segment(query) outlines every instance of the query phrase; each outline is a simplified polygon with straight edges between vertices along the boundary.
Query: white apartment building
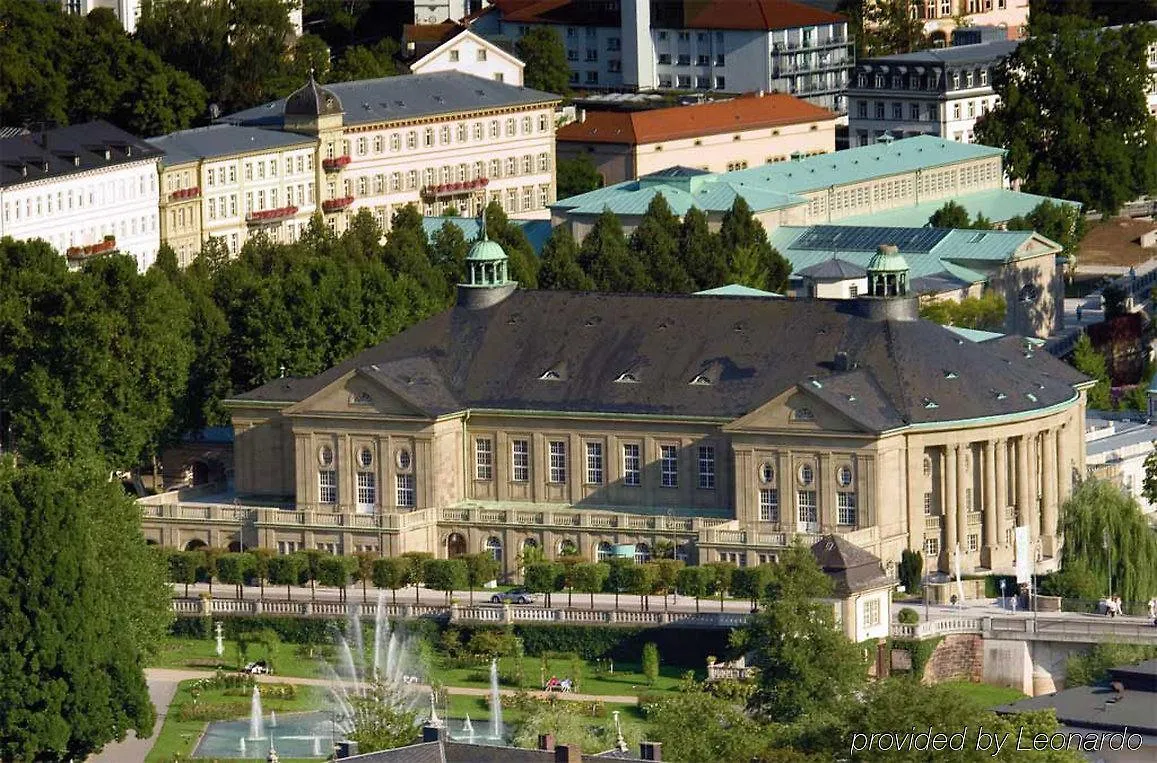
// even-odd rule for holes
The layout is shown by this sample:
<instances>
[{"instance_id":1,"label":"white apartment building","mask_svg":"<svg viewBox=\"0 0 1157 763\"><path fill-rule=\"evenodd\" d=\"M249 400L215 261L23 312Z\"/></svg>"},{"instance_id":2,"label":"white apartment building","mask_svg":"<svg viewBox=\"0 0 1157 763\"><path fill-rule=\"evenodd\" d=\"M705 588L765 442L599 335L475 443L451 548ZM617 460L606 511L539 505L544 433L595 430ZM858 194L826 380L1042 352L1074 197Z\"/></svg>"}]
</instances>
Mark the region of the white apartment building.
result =
<instances>
[{"instance_id":1,"label":"white apartment building","mask_svg":"<svg viewBox=\"0 0 1157 763\"><path fill-rule=\"evenodd\" d=\"M443 42L410 63L409 68L412 74L422 74L445 71L457 71L492 80L518 86L524 85L523 73L525 64L515 56L498 46L463 28Z\"/></svg>"},{"instance_id":2,"label":"white apartment building","mask_svg":"<svg viewBox=\"0 0 1157 763\"><path fill-rule=\"evenodd\" d=\"M1091 414L1086 417L1085 432L1088 476L1112 481L1136 500L1145 514L1157 513L1157 505L1152 503L1142 494L1145 476L1145 461L1157 448L1157 430L1147 422L1107 419ZM1150 390L1151 410L1154 392Z\"/></svg>"},{"instance_id":3,"label":"white apartment building","mask_svg":"<svg viewBox=\"0 0 1157 763\"><path fill-rule=\"evenodd\" d=\"M305 135L227 124L221 124L172 133L147 141L166 153L162 160L160 209L163 240L176 251L180 265L187 266L209 238L220 238L235 255L249 235L262 231L279 241L296 241L318 208L316 201L316 163L318 140Z\"/></svg>"},{"instance_id":4,"label":"white apartment building","mask_svg":"<svg viewBox=\"0 0 1157 763\"><path fill-rule=\"evenodd\" d=\"M101 120L32 134L24 134L0 140L0 235L25 240L42 238L68 258L70 266L77 267L87 259L116 251L134 256L141 271L152 265L160 242L157 163L162 153L147 143Z\"/></svg>"},{"instance_id":5,"label":"white apartment building","mask_svg":"<svg viewBox=\"0 0 1157 763\"><path fill-rule=\"evenodd\" d=\"M859 60L847 91L850 146L856 147L873 143L886 134L899 138L925 134L965 143L973 143L975 124L979 118L995 107L998 100L992 86L993 72L1000 62L1017 48L1018 41L991 42Z\"/></svg>"},{"instance_id":6,"label":"white apartment building","mask_svg":"<svg viewBox=\"0 0 1157 763\"><path fill-rule=\"evenodd\" d=\"M694 3L659 0L564 0L528 4L525 0L493 0L493 5L469 21L473 30L484 37L517 40L535 26L549 25L556 29L566 45L572 87L584 89L717 91L733 93L771 91L793 94L826 108L844 111L843 93L854 58L845 17L789 0L704 0Z\"/></svg>"}]
</instances>

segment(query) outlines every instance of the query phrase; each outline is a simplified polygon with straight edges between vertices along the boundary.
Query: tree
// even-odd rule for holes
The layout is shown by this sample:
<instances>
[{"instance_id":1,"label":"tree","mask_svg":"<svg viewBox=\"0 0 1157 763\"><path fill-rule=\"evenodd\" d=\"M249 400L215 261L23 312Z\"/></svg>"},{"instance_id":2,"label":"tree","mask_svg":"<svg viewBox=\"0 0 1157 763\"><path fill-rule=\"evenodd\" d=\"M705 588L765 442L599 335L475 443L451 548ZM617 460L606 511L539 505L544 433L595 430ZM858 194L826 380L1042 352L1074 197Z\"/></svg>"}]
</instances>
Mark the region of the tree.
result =
<instances>
[{"instance_id":1,"label":"tree","mask_svg":"<svg viewBox=\"0 0 1157 763\"><path fill-rule=\"evenodd\" d=\"M451 592L467 587L468 575L468 564L462 559L427 559L423 566L423 578L427 587L444 592L447 603L449 603Z\"/></svg>"},{"instance_id":2,"label":"tree","mask_svg":"<svg viewBox=\"0 0 1157 763\"><path fill-rule=\"evenodd\" d=\"M545 594L547 607L551 607L551 594L561 589L562 567L555 562L543 561L529 564L524 568L524 584L527 589L532 592Z\"/></svg>"},{"instance_id":3,"label":"tree","mask_svg":"<svg viewBox=\"0 0 1157 763\"><path fill-rule=\"evenodd\" d=\"M608 567L608 573L606 579L606 589L615 594L615 610L619 608L619 595L630 590L629 570L634 564L633 560L616 556L609 559L605 563Z\"/></svg>"},{"instance_id":4,"label":"tree","mask_svg":"<svg viewBox=\"0 0 1157 763\"><path fill-rule=\"evenodd\" d=\"M179 551L172 553L169 557L169 580L174 583L184 584L184 595L188 597L188 585L196 582L198 571L201 565L202 553L193 551Z\"/></svg>"},{"instance_id":5,"label":"tree","mask_svg":"<svg viewBox=\"0 0 1157 763\"><path fill-rule=\"evenodd\" d=\"M397 590L408 586L408 574L410 565L408 561L400 557L388 557L374 560L372 579L375 586L381 589L391 589L392 603L396 605Z\"/></svg>"},{"instance_id":6,"label":"tree","mask_svg":"<svg viewBox=\"0 0 1157 763\"><path fill-rule=\"evenodd\" d=\"M1106 321L1123 316L1127 314L1127 303L1129 296L1129 291L1123 286L1116 284L1110 284L1103 289L1102 293L1104 308L1104 317Z\"/></svg>"},{"instance_id":7,"label":"tree","mask_svg":"<svg viewBox=\"0 0 1157 763\"><path fill-rule=\"evenodd\" d=\"M591 159L583 154L572 158L559 158L556 165L557 187L557 194L559 199L565 199L595 190L604 186L604 179Z\"/></svg>"},{"instance_id":8,"label":"tree","mask_svg":"<svg viewBox=\"0 0 1157 763\"><path fill-rule=\"evenodd\" d=\"M316 587L319 577L322 559L327 555L319 549L307 549L296 553L300 559L300 583L308 582L311 589L311 601L316 601Z\"/></svg>"},{"instance_id":9,"label":"tree","mask_svg":"<svg viewBox=\"0 0 1157 763\"><path fill-rule=\"evenodd\" d=\"M951 200L947 202L930 217L928 223L932 228L948 228L959 229L968 228L970 223L970 217L968 212L961 204Z\"/></svg>"},{"instance_id":10,"label":"tree","mask_svg":"<svg viewBox=\"0 0 1157 763\"><path fill-rule=\"evenodd\" d=\"M727 254L729 278L743 278L746 286L776 292L785 292L792 266L770 245L763 225L755 217L745 199L737 194L732 206L723 216L719 235L723 250Z\"/></svg>"},{"instance_id":11,"label":"tree","mask_svg":"<svg viewBox=\"0 0 1157 763\"><path fill-rule=\"evenodd\" d=\"M425 565L426 561L432 558L432 554L425 552L407 552L401 555L406 562L406 579L407 585L412 585L415 589L415 604L420 603L420 590L425 580Z\"/></svg>"},{"instance_id":12,"label":"tree","mask_svg":"<svg viewBox=\"0 0 1157 763\"><path fill-rule=\"evenodd\" d=\"M368 584L373 576L374 565L376 558L371 553L365 552L357 552L354 557L356 563L354 567L353 574L355 580L361 582L363 589L363 603L368 602Z\"/></svg>"},{"instance_id":13,"label":"tree","mask_svg":"<svg viewBox=\"0 0 1157 763\"><path fill-rule=\"evenodd\" d=\"M534 251L522 228L510 221L498 200L492 200L486 207L486 224L488 237L500 245L508 257L509 275L524 288L531 289L537 288L537 280L539 263Z\"/></svg>"},{"instance_id":14,"label":"tree","mask_svg":"<svg viewBox=\"0 0 1157 763\"><path fill-rule=\"evenodd\" d=\"M734 564L727 562L712 562L703 566L708 570L709 592L719 596L720 609L722 613L724 598L730 588L733 574L737 568Z\"/></svg>"},{"instance_id":15,"label":"tree","mask_svg":"<svg viewBox=\"0 0 1157 763\"><path fill-rule=\"evenodd\" d=\"M1073 351L1072 364L1078 371L1096 380L1096 384L1087 392L1087 404L1089 408L1099 410L1111 410L1111 404L1109 380L1104 356L1094 348L1087 334L1082 332L1078 339Z\"/></svg>"},{"instance_id":16,"label":"tree","mask_svg":"<svg viewBox=\"0 0 1157 763\"><path fill-rule=\"evenodd\" d=\"M351 579L351 575L356 567L356 560L344 556L332 555L324 555L317 559L316 568L316 579L322 586L339 588L339 601L344 603L346 599L346 590Z\"/></svg>"},{"instance_id":17,"label":"tree","mask_svg":"<svg viewBox=\"0 0 1157 763\"><path fill-rule=\"evenodd\" d=\"M774 570L772 566L765 564L749 567L739 567L733 571L730 585L732 595L738 598L746 598L751 602L752 610L756 609L758 601L762 598L764 589L769 582Z\"/></svg>"},{"instance_id":18,"label":"tree","mask_svg":"<svg viewBox=\"0 0 1157 763\"><path fill-rule=\"evenodd\" d=\"M610 568L605 563L582 563L574 566L572 573L575 588L590 595L590 607L594 609L594 594L603 590Z\"/></svg>"},{"instance_id":19,"label":"tree","mask_svg":"<svg viewBox=\"0 0 1157 763\"><path fill-rule=\"evenodd\" d=\"M515 47L516 54L525 64L524 82L526 87L566 96L570 94L569 80L570 72L563 40L557 31L551 25L537 25L531 27L527 33L519 38Z\"/></svg>"},{"instance_id":20,"label":"tree","mask_svg":"<svg viewBox=\"0 0 1157 763\"><path fill-rule=\"evenodd\" d=\"M679 238L682 226L680 220L672 211L662 193L655 193L639 224L632 233L628 243L631 253L641 261L648 273L651 289L660 293L685 294L693 290L693 282L684 269L679 257Z\"/></svg>"},{"instance_id":21,"label":"tree","mask_svg":"<svg viewBox=\"0 0 1157 763\"><path fill-rule=\"evenodd\" d=\"M906 592L914 592L922 588L923 560L923 555L918 551L910 549L903 549L898 570L898 575L900 583Z\"/></svg>"},{"instance_id":22,"label":"tree","mask_svg":"<svg viewBox=\"0 0 1157 763\"><path fill-rule=\"evenodd\" d=\"M470 247L461 228L447 220L432 236L430 244L430 255L434 266L440 270L447 289L447 298L451 298L454 285L465 282L467 277L465 262Z\"/></svg>"},{"instance_id":23,"label":"tree","mask_svg":"<svg viewBox=\"0 0 1157 763\"><path fill-rule=\"evenodd\" d=\"M643 705L649 738L662 742L664 758L675 761L716 761L720 763L746 763L755 760L787 762L765 754L770 744L771 728L754 719L738 703L715 696L698 685L692 685L684 691L665 693L657 700Z\"/></svg>"},{"instance_id":24,"label":"tree","mask_svg":"<svg viewBox=\"0 0 1157 763\"><path fill-rule=\"evenodd\" d=\"M573 592L576 585L576 569L578 565L585 563L585 558L576 553L576 549L563 549L564 555L559 557L558 561L561 571L561 580L562 586L566 588L568 593L567 606L569 608L573 607Z\"/></svg>"},{"instance_id":25,"label":"tree","mask_svg":"<svg viewBox=\"0 0 1157 763\"><path fill-rule=\"evenodd\" d=\"M1040 578L1039 587L1042 594L1048 596L1057 596L1062 598L1083 601L1097 600L1103 595L1105 590L1096 576L1082 560L1074 558L1064 564L1060 570Z\"/></svg>"},{"instance_id":26,"label":"tree","mask_svg":"<svg viewBox=\"0 0 1157 763\"><path fill-rule=\"evenodd\" d=\"M1154 123L1145 105L1150 76L1146 64L1146 49L1157 37L1157 31L1146 24L1113 29L1099 29L1093 23L1072 17L1061 18L1050 34L1029 36L999 67L993 77L999 104L977 122L976 141L1006 149L1005 171L1014 179L1024 181L1024 191L1075 200L1111 216L1124 202L1157 188L1157 143L1154 139Z\"/></svg>"},{"instance_id":27,"label":"tree","mask_svg":"<svg viewBox=\"0 0 1157 763\"><path fill-rule=\"evenodd\" d=\"M591 278L596 288L602 291L621 292L645 292L651 289L650 280L643 265L630 251L618 216L606 208L600 215L582 242L579 251L579 265Z\"/></svg>"},{"instance_id":28,"label":"tree","mask_svg":"<svg viewBox=\"0 0 1157 763\"><path fill-rule=\"evenodd\" d=\"M148 549L140 530L140 510L107 475L98 461L87 459L45 466L0 458L0 612L0 739L0 758L7 760L48 760L85 759L111 741L123 739L130 728L142 739L150 734L155 718L142 667L171 622L171 592L164 581L162 560Z\"/></svg>"},{"instance_id":29,"label":"tree","mask_svg":"<svg viewBox=\"0 0 1157 763\"><path fill-rule=\"evenodd\" d=\"M938 299L927 302L920 306L920 317L943 325L991 331L999 331L1003 329L1007 309L1005 299L993 289L988 289L979 297L966 297L958 301L947 299Z\"/></svg>"},{"instance_id":30,"label":"tree","mask_svg":"<svg viewBox=\"0 0 1157 763\"><path fill-rule=\"evenodd\" d=\"M396 55L401 48L394 39L384 38L373 46L351 46L347 47L329 75L328 81L341 82L382 78L398 74Z\"/></svg>"},{"instance_id":31,"label":"tree","mask_svg":"<svg viewBox=\"0 0 1157 763\"><path fill-rule=\"evenodd\" d=\"M498 578L502 571L501 564L487 551L461 557L467 566L467 585L469 589L469 600L472 605L474 589Z\"/></svg>"},{"instance_id":32,"label":"tree","mask_svg":"<svg viewBox=\"0 0 1157 763\"><path fill-rule=\"evenodd\" d=\"M235 586L237 598L243 598L243 588L246 576L253 570L253 557L247 553L226 553L217 558L217 574L221 583Z\"/></svg>"},{"instance_id":33,"label":"tree","mask_svg":"<svg viewBox=\"0 0 1157 763\"><path fill-rule=\"evenodd\" d=\"M621 575L624 586L624 592L640 596L640 605L645 610L649 610L649 596L654 588L654 571L651 566L644 564L635 564L623 568Z\"/></svg>"},{"instance_id":34,"label":"tree","mask_svg":"<svg viewBox=\"0 0 1157 763\"><path fill-rule=\"evenodd\" d=\"M668 596L676 590L678 575L684 567L684 561L671 558L663 558L654 563L655 572L654 577L657 592L663 593L665 608L668 603Z\"/></svg>"},{"instance_id":35,"label":"tree","mask_svg":"<svg viewBox=\"0 0 1157 763\"><path fill-rule=\"evenodd\" d=\"M728 260L718 235L710 231L706 214L699 207L692 206L684 215L680 236L679 251L680 258L695 284L695 288L701 290L713 288L725 285L728 273Z\"/></svg>"},{"instance_id":36,"label":"tree","mask_svg":"<svg viewBox=\"0 0 1157 763\"><path fill-rule=\"evenodd\" d=\"M1086 233L1087 228L1084 215L1076 205L1055 203L1045 199L1025 217L1018 216L1008 220L1004 226L1009 230L1033 230L1059 244L1063 247L1062 253L1067 259L1066 271L1071 281L1075 272L1080 243Z\"/></svg>"},{"instance_id":37,"label":"tree","mask_svg":"<svg viewBox=\"0 0 1157 763\"><path fill-rule=\"evenodd\" d=\"M222 549L207 546L200 550L200 562L199 577L208 583L209 595L211 598L214 578L218 575L218 562L224 552Z\"/></svg>"},{"instance_id":38,"label":"tree","mask_svg":"<svg viewBox=\"0 0 1157 763\"><path fill-rule=\"evenodd\" d=\"M923 24L913 7L918 5L918 0L841 0L836 8L847 16L849 24L849 36L856 41L857 57L880 56L911 52L931 47L931 41L924 31Z\"/></svg>"},{"instance_id":39,"label":"tree","mask_svg":"<svg viewBox=\"0 0 1157 763\"><path fill-rule=\"evenodd\" d=\"M1099 590L1120 595L1125 602L1143 602L1157 594L1157 533L1153 532L1136 501L1112 483L1103 480L1086 479L1062 506L1059 532L1065 541L1062 553L1062 566L1080 564L1097 577ZM1147 498L1157 490L1157 459L1151 454L1146 460L1146 472L1143 493Z\"/></svg>"},{"instance_id":40,"label":"tree","mask_svg":"<svg viewBox=\"0 0 1157 763\"><path fill-rule=\"evenodd\" d=\"M586 291L593 290L594 285L590 277L583 271L578 262L578 247L567 225L561 225L554 228L542 251L538 276L540 288L546 290L563 290Z\"/></svg>"},{"instance_id":41,"label":"tree","mask_svg":"<svg viewBox=\"0 0 1157 763\"><path fill-rule=\"evenodd\" d=\"M684 596L694 596L696 605L696 612L700 612L700 599L710 593L710 582L709 578L712 573L707 567L696 566L680 569L677 574L676 581L677 588Z\"/></svg>"},{"instance_id":42,"label":"tree","mask_svg":"<svg viewBox=\"0 0 1157 763\"><path fill-rule=\"evenodd\" d=\"M266 580L269 578L269 571L270 561L273 556L273 552L265 548L255 548L250 551L253 561L252 573L259 583L260 589L260 599L264 600L264 588Z\"/></svg>"},{"instance_id":43,"label":"tree","mask_svg":"<svg viewBox=\"0 0 1157 763\"><path fill-rule=\"evenodd\" d=\"M758 612L753 615L738 637L739 643L751 650L751 663L759 669L758 686L749 703L749 708L763 718L789 723L802 716L831 709L858 689L866 679L866 667L857 647L836 627L831 604L818 600L831 595L832 583L819 567L809 549L798 544L785 551L775 565Z\"/></svg>"},{"instance_id":44,"label":"tree","mask_svg":"<svg viewBox=\"0 0 1157 763\"><path fill-rule=\"evenodd\" d=\"M271 584L278 585L286 585L287 599L292 599L291 586L298 584L302 573L302 558L296 554L272 556L269 560L269 569L268 578Z\"/></svg>"},{"instance_id":45,"label":"tree","mask_svg":"<svg viewBox=\"0 0 1157 763\"><path fill-rule=\"evenodd\" d=\"M642 672L649 685L654 686L659 676L659 667L660 657L658 648L656 644L652 642L648 642L643 646L642 655Z\"/></svg>"}]
</instances>

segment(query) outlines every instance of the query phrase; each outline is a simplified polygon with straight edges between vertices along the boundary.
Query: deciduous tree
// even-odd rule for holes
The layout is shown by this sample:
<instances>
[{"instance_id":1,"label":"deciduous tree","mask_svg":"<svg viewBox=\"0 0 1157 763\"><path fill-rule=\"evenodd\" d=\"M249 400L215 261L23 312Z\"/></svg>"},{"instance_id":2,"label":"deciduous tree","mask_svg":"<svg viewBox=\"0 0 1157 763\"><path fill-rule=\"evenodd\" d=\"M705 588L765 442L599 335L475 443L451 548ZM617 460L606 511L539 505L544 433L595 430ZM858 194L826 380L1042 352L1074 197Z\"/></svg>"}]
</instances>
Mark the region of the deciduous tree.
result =
<instances>
[{"instance_id":1,"label":"deciduous tree","mask_svg":"<svg viewBox=\"0 0 1157 763\"><path fill-rule=\"evenodd\" d=\"M1096 380L1096 384L1087 392L1087 404L1089 408L1099 410L1111 410L1110 389L1105 357L1094 348L1087 334L1082 333L1075 346L1072 359L1073 366L1082 373Z\"/></svg>"},{"instance_id":2,"label":"deciduous tree","mask_svg":"<svg viewBox=\"0 0 1157 763\"><path fill-rule=\"evenodd\" d=\"M601 188L604 184L604 180L591 159L584 155L571 158L560 158L557 162L556 170L558 191L558 199L564 199Z\"/></svg>"},{"instance_id":3,"label":"deciduous tree","mask_svg":"<svg viewBox=\"0 0 1157 763\"><path fill-rule=\"evenodd\" d=\"M1112 592L1120 595L1125 602L1146 602L1157 593L1157 535L1148 524L1136 501L1117 486L1105 480L1087 479L1073 493L1061 509L1060 531L1065 541L1062 553L1062 564L1078 562L1096 576L1102 590L1109 594L1111 576ZM1146 497L1157 494L1157 459L1151 454L1146 460L1146 472L1143 493Z\"/></svg>"},{"instance_id":4,"label":"deciduous tree","mask_svg":"<svg viewBox=\"0 0 1157 763\"><path fill-rule=\"evenodd\" d=\"M399 557L387 557L375 560L373 567L372 579L375 586L381 589L391 589L392 602L396 605L397 590L406 587L408 582L409 561Z\"/></svg>"}]
</instances>

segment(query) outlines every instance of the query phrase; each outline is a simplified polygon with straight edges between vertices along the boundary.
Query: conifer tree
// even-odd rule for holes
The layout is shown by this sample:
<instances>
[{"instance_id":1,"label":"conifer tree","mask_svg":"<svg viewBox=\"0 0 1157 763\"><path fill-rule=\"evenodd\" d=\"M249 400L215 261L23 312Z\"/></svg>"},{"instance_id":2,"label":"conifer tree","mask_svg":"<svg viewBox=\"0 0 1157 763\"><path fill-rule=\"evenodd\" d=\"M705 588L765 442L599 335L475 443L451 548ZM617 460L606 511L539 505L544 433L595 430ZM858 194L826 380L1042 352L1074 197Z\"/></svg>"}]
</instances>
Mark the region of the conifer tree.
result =
<instances>
[{"instance_id":1,"label":"conifer tree","mask_svg":"<svg viewBox=\"0 0 1157 763\"><path fill-rule=\"evenodd\" d=\"M490 239L501 245L508 258L510 278L518 282L521 288L530 289L537 288L539 262L530 243L522 229L511 222L497 200L491 200L486 209L486 217L487 233Z\"/></svg>"},{"instance_id":2,"label":"conifer tree","mask_svg":"<svg viewBox=\"0 0 1157 763\"><path fill-rule=\"evenodd\" d=\"M682 225L662 194L658 192L652 199L644 216L630 237L629 246L631 252L647 270L652 290L661 293L690 293L694 284L679 258L679 239Z\"/></svg>"},{"instance_id":3,"label":"conifer tree","mask_svg":"<svg viewBox=\"0 0 1157 763\"><path fill-rule=\"evenodd\" d=\"M723 249L727 256L728 272L749 272L753 270L765 278L765 285L756 287L776 292L785 292L792 266L770 245L764 227L754 216L745 199L737 194L731 208L724 215L721 223L720 234ZM755 268L747 267L745 263L737 262L737 258L748 258L758 264ZM752 254L740 250L748 246L755 250Z\"/></svg>"},{"instance_id":4,"label":"conifer tree","mask_svg":"<svg viewBox=\"0 0 1157 763\"><path fill-rule=\"evenodd\" d=\"M543 248L539 273L539 286L543 289L584 291L593 289L594 285L591 279L581 268L578 261L578 248L568 226L564 224L556 227Z\"/></svg>"},{"instance_id":5,"label":"conifer tree","mask_svg":"<svg viewBox=\"0 0 1157 763\"><path fill-rule=\"evenodd\" d=\"M728 271L728 263L719 236L710 230L706 214L697 207L692 206L684 216L679 239L679 257L692 281L694 290L703 290L725 285Z\"/></svg>"},{"instance_id":6,"label":"conifer tree","mask_svg":"<svg viewBox=\"0 0 1157 763\"><path fill-rule=\"evenodd\" d=\"M603 291L622 292L646 292L650 290L650 280L645 269L636 257L629 251L627 241L618 217L608 209L604 209L580 246L579 263L582 268L591 278L596 288Z\"/></svg>"}]
</instances>

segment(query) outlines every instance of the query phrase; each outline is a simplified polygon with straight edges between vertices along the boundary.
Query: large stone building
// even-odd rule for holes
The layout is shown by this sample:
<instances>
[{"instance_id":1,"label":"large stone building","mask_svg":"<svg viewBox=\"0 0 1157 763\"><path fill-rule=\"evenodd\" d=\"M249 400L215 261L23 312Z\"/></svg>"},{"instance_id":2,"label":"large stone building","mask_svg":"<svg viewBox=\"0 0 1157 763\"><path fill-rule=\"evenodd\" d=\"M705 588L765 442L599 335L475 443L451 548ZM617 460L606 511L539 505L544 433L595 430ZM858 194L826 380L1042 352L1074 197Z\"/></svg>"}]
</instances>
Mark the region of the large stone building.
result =
<instances>
[{"instance_id":1,"label":"large stone building","mask_svg":"<svg viewBox=\"0 0 1157 763\"><path fill-rule=\"evenodd\" d=\"M23 132L0 140L0 235L21 239L44 239L68 259L73 268L90 258L117 251L133 256L142 272L151 265L159 248L161 231L158 222L158 162L162 153L147 143L104 121L95 121L33 133Z\"/></svg>"},{"instance_id":2,"label":"large stone building","mask_svg":"<svg viewBox=\"0 0 1157 763\"><path fill-rule=\"evenodd\" d=\"M843 111L843 92L854 56L845 17L789 0L575 0L493 0L493 4L467 21L479 35L516 41L534 27L547 26L556 30L566 46L571 82L575 88L623 90L700 90L730 92L777 91L797 95L826 108Z\"/></svg>"},{"instance_id":3,"label":"large stone building","mask_svg":"<svg viewBox=\"0 0 1157 763\"><path fill-rule=\"evenodd\" d=\"M307 548L387 554L421 549L443 556L488 550L512 573L524 548L602 558L628 544L644 560L658 543L671 541L683 558L757 565L797 539L810 543L831 532L893 564L904 549L924 550L933 566L948 570L959 547L964 570L1011 570L1014 526L1028 526L1045 570L1058 560L1057 509L1085 468L1083 428L1086 378L1015 336L977 343L918 317L904 258L886 246L868 266L869 295L850 301L526 291L509 281L506 256L496 243L482 239L472 248L456 306L314 377L277 379L228 401L235 431L235 492L189 502L170 495L144 505L146 537L168 545L261 546L284 552Z\"/></svg>"},{"instance_id":4,"label":"large stone building","mask_svg":"<svg viewBox=\"0 0 1157 763\"><path fill-rule=\"evenodd\" d=\"M312 80L288 97L222 118L221 124L173 133L149 141L168 152L162 171L165 241L188 258L210 237L222 238L234 252L257 231L281 240L295 240L312 215L320 211L333 230L343 231L349 219L361 209L369 209L386 230L396 209L414 203L427 215L440 215L451 207L473 216L486 201L497 200L513 218L546 218L555 196L555 108L558 96L456 71L437 72L322 85Z\"/></svg>"}]
</instances>

